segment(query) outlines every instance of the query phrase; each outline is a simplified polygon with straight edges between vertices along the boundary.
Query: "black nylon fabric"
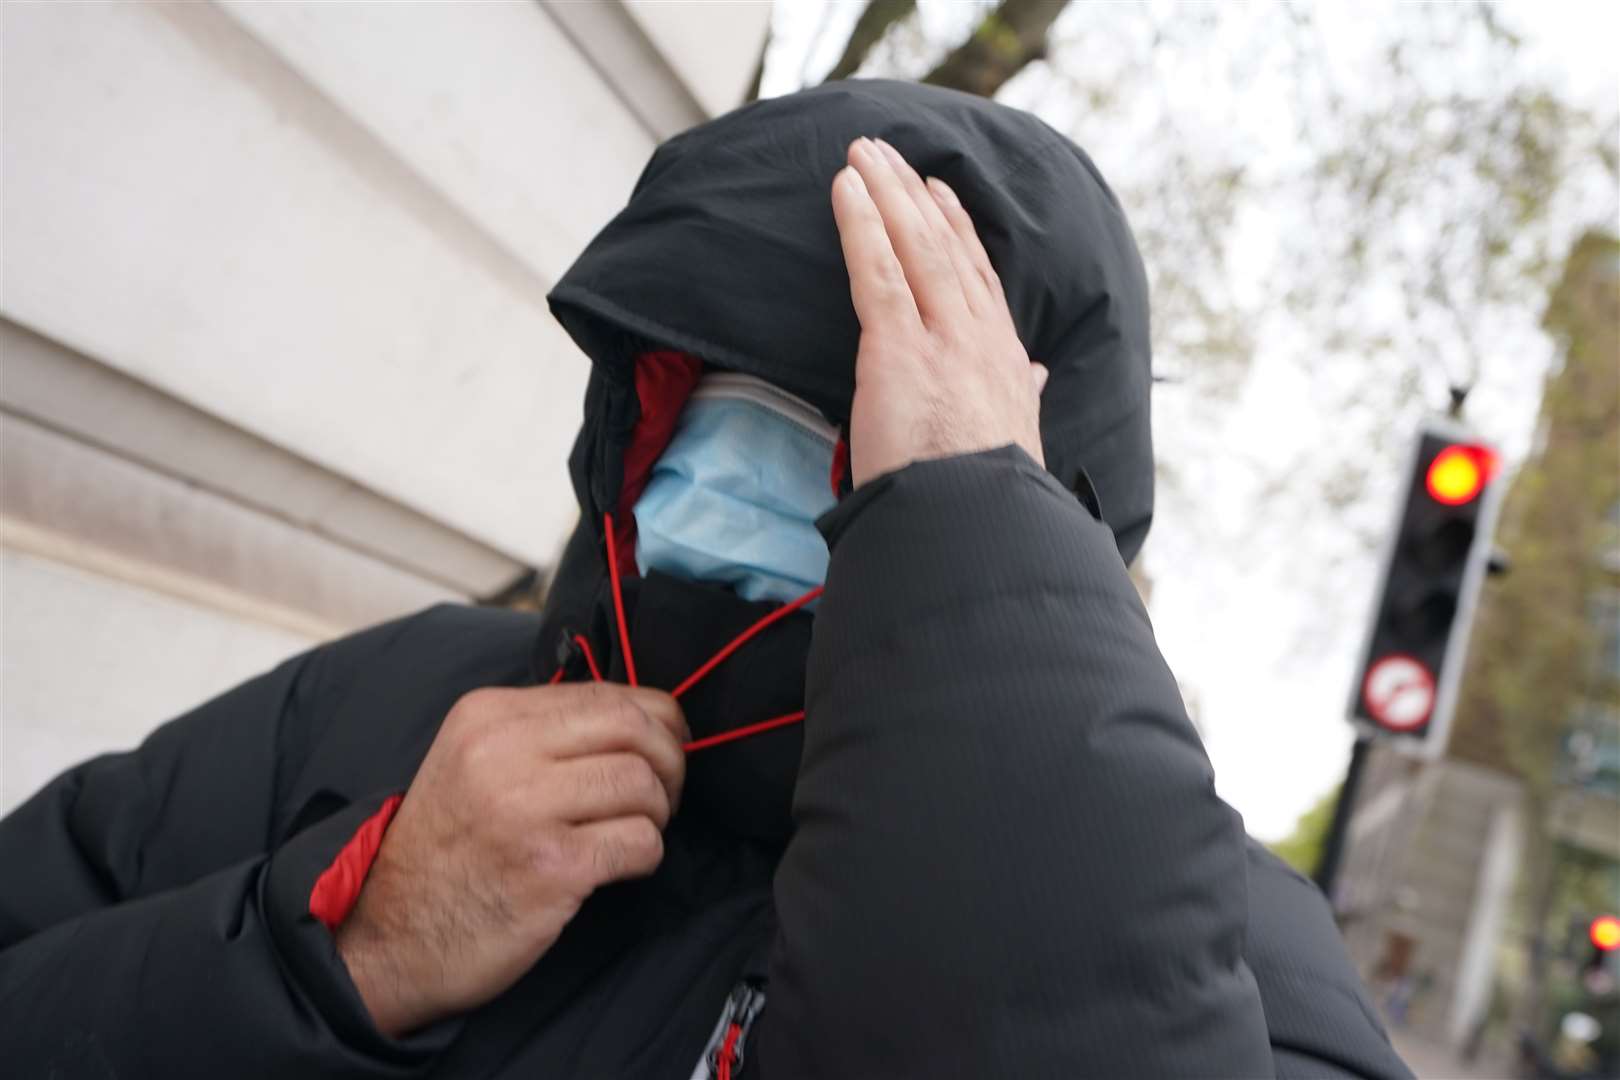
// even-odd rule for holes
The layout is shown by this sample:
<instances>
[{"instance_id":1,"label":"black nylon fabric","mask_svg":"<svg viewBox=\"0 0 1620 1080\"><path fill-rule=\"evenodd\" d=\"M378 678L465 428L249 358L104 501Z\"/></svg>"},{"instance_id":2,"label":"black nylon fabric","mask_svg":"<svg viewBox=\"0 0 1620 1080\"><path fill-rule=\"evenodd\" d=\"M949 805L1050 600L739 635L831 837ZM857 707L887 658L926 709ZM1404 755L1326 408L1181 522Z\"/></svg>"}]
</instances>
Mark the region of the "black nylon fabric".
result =
<instances>
[{"instance_id":1,"label":"black nylon fabric","mask_svg":"<svg viewBox=\"0 0 1620 1080\"><path fill-rule=\"evenodd\" d=\"M158 729L140 748L73 768L0 823L0 1061L22 1076L688 1077L737 980L765 982L768 1003L750 1034L742 1078L1408 1076L1368 1007L1319 895L1258 851L1223 802L1125 569L1151 513L1145 293L1125 222L1083 155L1033 120L978 100L900 84L850 83L747 109L671 141L650 164L632 203L557 288L553 305L596 364L572 464L584 516L559 566L543 617L444 606L310 652ZM583 658L558 648L568 630L583 633L614 679L623 675L597 515L617 508L619 458L636 418L629 357L645 346L685 348L712 364L762 374L840 419L847 411L854 330L825 191L850 136L880 134L955 186L984 229L1032 354L1053 366L1042 422L1056 481L1013 448L915 465L862 487L822 520L832 563L821 610L788 618L742 649L684 701L699 736L806 706L804 725L691 757L686 797L653 877L597 891L542 960L488 1006L397 1041L372 1028L329 934L306 907L314 880L386 794L406 789L452 703L473 688L585 677ZM719 590L656 576L624 584L629 630L643 682L669 687L765 610ZM1088 472L1100 497L1102 524L1086 505Z\"/></svg>"},{"instance_id":2,"label":"black nylon fabric","mask_svg":"<svg viewBox=\"0 0 1620 1080\"><path fill-rule=\"evenodd\" d=\"M802 727L795 724L703 750L688 756L686 799L718 829L779 847L792 833L791 798L803 741ZM777 604L744 602L728 590L678 580L655 572L641 585L633 618L632 640L642 684L670 689ZM698 683L680 699L696 740L802 709L805 665L809 651L813 617L797 611L772 626Z\"/></svg>"}]
</instances>

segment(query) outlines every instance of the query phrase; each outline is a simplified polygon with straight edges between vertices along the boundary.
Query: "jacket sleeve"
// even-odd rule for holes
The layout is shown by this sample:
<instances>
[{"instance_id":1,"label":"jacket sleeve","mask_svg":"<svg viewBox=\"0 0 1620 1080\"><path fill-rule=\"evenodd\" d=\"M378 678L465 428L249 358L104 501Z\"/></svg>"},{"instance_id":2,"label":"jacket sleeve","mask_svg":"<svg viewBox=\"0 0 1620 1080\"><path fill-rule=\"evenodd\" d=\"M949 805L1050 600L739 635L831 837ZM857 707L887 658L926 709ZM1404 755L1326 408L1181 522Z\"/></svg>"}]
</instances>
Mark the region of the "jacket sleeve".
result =
<instances>
[{"instance_id":1,"label":"jacket sleeve","mask_svg":"<svg viewBox=\"0 0 1620 1080\"><path fill-rule=\"evenodd\" d=\"M421 1072L452 1032L433 1028L409 1041L386 1040L372 1027L325 926L310 914L312 886L389 794L326 804L313 823L288 822L283 790L297 770L317 720L310 702L328 697L391 642L403 623L382 627L301 656L159 728L137 750L98 758L63 774L0 823L0 1055L20 1075L103 1076L409 1076Z\"/></svg>"},{"instance_id":2,"label":"jacket sleeve","mask_svg":"<svg viewBox=\"0 0 1620 1080\"><path fill-rule=\"evenodd\" d=\"M1247 958L1260 986L1278 1077L1290 1080L1411 1080L1413 1074L1393 1048L1370 998L1349 959L1327 903L1317 886L1251 839L1246 844L1250 902Z\"/></svg>"},{"instance_id":3,"label":"jacket sleeve","mask_svg":"<svg viewBox=\"0 0 1620 1080\"><path fill-rule=\"evenodd\" d=\"M796 830L774 884L780 928L770 964L769 999L753 1043L762 1077L954 1076L1271 1076L1273 1067L1258 990L1243 957L1247 901L1242 823L1214 792L1211 770L1108 530L1019 449L1006 449L910 466L859 489L822 522L833 556L810 655L804 753L794 801Z\"/></svg>"}]
</instances>

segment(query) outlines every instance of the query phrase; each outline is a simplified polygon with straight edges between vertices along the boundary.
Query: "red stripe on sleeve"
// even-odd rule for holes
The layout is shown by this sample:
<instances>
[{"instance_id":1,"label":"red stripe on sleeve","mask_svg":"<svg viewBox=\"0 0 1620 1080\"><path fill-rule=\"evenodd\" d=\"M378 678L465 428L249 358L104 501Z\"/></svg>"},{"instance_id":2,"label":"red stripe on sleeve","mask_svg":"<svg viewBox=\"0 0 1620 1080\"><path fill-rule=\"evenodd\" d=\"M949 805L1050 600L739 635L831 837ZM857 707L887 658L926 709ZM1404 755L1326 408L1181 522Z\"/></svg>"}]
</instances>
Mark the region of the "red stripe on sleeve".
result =
<instances>
[{"instance_id":1,"label":"red stripe on sleeve","mask_svg":"<svg viewBox=\"0 0 1620 1080\"><path fill-rule=\"evenodd\" d=\"M330 930L336 930L351 912L358 898L365 879L380 847L384 833L402 801L403 795L394 795L387 799L375 814L367 819L338 853L331 865L317 878L310 895L309 911Z\"/></svg>"}]
</instances>

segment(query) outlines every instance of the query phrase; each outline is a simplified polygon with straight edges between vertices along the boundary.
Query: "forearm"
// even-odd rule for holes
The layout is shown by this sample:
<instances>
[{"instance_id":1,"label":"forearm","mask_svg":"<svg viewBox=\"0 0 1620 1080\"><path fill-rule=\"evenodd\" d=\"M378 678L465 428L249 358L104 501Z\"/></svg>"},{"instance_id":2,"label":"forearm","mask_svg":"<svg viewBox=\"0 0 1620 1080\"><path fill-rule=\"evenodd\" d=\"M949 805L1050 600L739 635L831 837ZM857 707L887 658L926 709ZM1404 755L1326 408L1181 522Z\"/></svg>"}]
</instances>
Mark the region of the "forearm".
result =
<instances>
[{"instance_id":1,"label":"forearm","mask_svg":"<svg viewBox=\"0 0 1620 1080\"><path fill-rule=\"evenodd\" d=\"M307 661L300 656L157 727L137 748L91 759L59 775L0 821L0 867L28 869L0 878L0 949L67 920L189 883L210 872L264 852L275 810L272 793L282 724L281 704L292 695Z\"/></svg>"},{"instance_id":2,"label":"forearm","mask_svg":"<svg viewBox=\"0 0 1620 1080\"><path fill-rule=\"evenodd\" d=\"M400 1077L424 1074L449 1037L438 1030L415 1040L389 1040L372 1028L324 927L307 913L310 872L353 823L343 814L295 839L274 857L249 860L181 888L84 915L29 937L0 954L0 1056L21 1075Z\"/></svg>"},{"instance_id":3,"label":"forearm","mask_svg":"<svg viewBox=\"0 0 1620 1080\"><path fill-rule=\"evenodd\" d=\"M964 1071L1011 1063L1031 1076L1078 1068L1114 1075L1264 1075L1271 1063L1256 990L1242 959L1245 900L1242 834L1237 816L1215 796L1210 769L1107 531L1020 452L1005 450L911 467L857 493L834 517L832 565L810 663L805 753L795 799L798 830L776 883L783 944L772 979L772 1012L762 1061L820 1075L855 1068ZM1176 1037L1190 1027L1220 1035L1204 1041Z\"/></svg>"}]
</instances>

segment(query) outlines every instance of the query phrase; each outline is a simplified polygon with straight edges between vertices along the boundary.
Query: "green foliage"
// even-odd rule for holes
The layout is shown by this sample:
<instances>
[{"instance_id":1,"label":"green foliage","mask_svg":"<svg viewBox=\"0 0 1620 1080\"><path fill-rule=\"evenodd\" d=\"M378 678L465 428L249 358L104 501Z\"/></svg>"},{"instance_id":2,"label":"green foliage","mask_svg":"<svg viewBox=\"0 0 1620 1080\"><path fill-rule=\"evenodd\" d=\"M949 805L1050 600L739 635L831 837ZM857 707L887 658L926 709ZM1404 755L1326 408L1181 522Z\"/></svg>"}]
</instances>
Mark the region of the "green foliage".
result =
<instances>
[{"instance_id":1,"label":"green foliage","mask_svg":"<svg viewBox=\"0 0 1620 1080\"><path fill-rule=\"evenodd\" d=\"M1546 325L1564 344L1563 366L1547 383L1543 396L1538 452L1523 466L1510 491L1499 536L1513 563L1509 574L1486 585L1459 704L1453 752L1518 773L1538 797L1548 796L1556 782L1562 737L1582 701L1620 706L1620 695L1598 653L1601 635L1594 621L1594 597L1618 586L1604 554L1616 542L1609 514L1620 498L1620 395L1620 278L1620 242L1594 233L1577 244L1547 311Z\"/></svg>"},{"instance_id":2,"label":"green foliage","mask_svg":"<svg viewBox=\"0 0 1620 1080\"><path fill-rule=\"evenodd\" d=\"M1620 495L1620 274L1620 244L1613 236L1589 233L1576 244L1546 311L1545 327L1562 345L1562 366L1546 381L1536 450L1512 483L1498 535L1513 564L1507 576L1489 581L1483 593L1451 740L1450 755L1514 773L1526 782L1531 840L1521 880L1527 926L1534 939L1556 938L1572 910L1604 911L1618 881L1611 853L1587 852L1559 842L1554 823L1561 805L1579 810L1569 797L1564 735L1578 721L1614 725L1620 712L1620 688L1601 650L1613 646L1599 620L1614 615L1595 601L1620 588L1619 539L1613 514ZM1519 1008L1522 1023L1538 1014L1550 969L1546 949L1535 950Z\"/></svg>"},{"instance_id":3,"label":"green foliage","mask_svg":"<svg viewBox=\"0 0 1620 1080\"><path fill-rule=\"evenodd\" d=\"M1308 876L1314 873L1318 865L1339 797L1338 786L1327 793L1299 818L1289 836L1268 845L1271 851L1295 869Z\"/></svg>"}]
</instances>

